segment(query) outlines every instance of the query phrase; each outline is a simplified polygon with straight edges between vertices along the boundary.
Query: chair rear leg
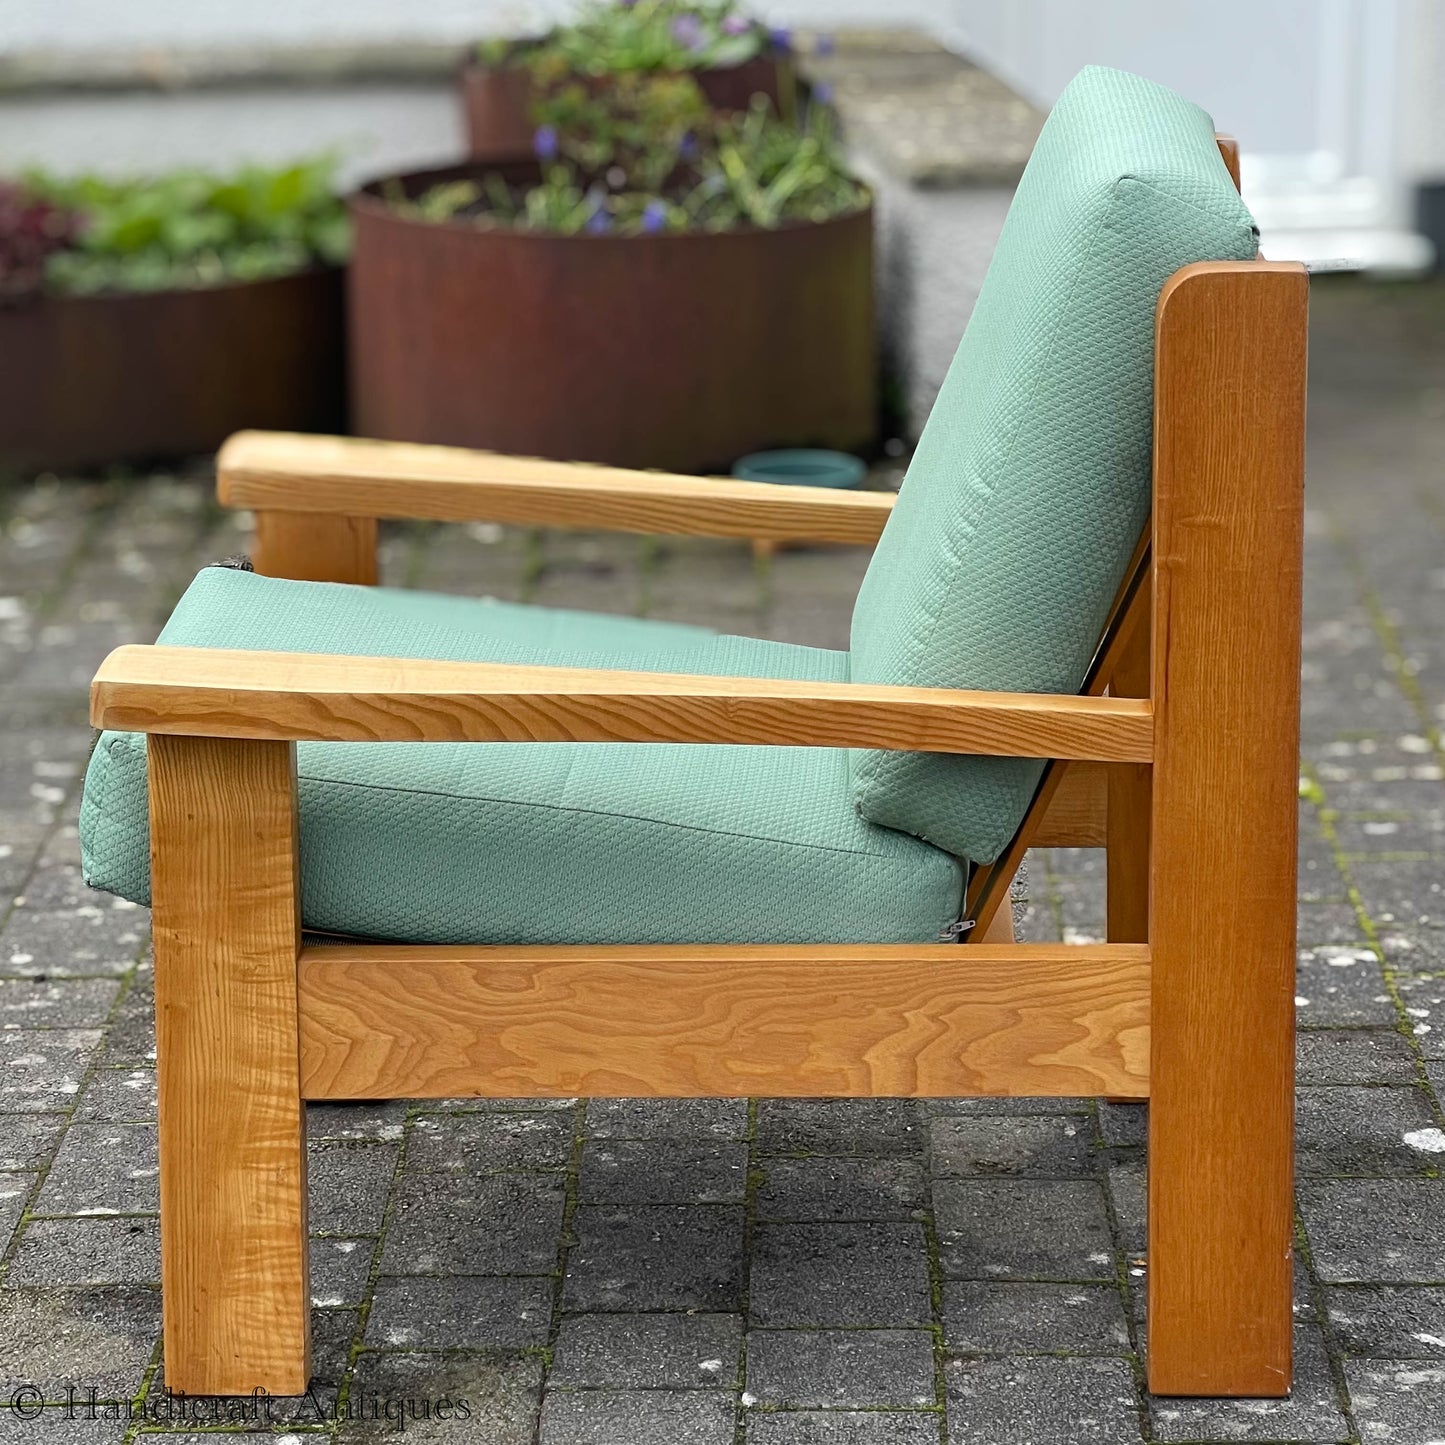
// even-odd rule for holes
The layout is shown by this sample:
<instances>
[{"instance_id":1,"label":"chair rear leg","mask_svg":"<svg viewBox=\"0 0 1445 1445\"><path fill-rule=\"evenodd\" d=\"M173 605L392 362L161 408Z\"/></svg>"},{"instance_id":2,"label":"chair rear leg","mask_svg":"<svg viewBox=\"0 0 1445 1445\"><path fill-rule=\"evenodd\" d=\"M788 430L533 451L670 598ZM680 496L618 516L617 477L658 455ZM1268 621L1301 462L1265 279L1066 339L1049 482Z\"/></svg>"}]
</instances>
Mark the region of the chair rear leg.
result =
<instances>
[{"instance_id":1,"label":"chair rear leg","mask_svg":"<svg viewBox=\"0 0 1445 1445\"><path fill-rule=\"evenodd\" d=\"M1161 298L1157 335L1152 683L1156 728L1153 778L1150 931L1152 986L1149 1170L1148 1384L1159 1395L1282 1396L1291 1384L1291 1331L1294 976L1306 277L1299 266L1258 262L1191 266L1170 281Z\"/></svg>"},{"instance_id":2,"label":"chair rear leg","mask_svg":"<svg viewBox=\"0 0 1445 1445\"><path fill-rule=\"evenodd\" d=\"M1147 764L1119 764L1108 767L1106 815L1106 891L1107 937L1110 942L1144 942L1148 941L1151 769ZM1141 698L1149 697L1149 596L1141 594L1121 638L1120 657L1110 680L1110 695Z\"/></svg>"},{"instance_id":3,"label":"chair rear leg","mask_svg":"<svg viewBox=\"0 0 1445 1445\"><path fill-rule=\"evenodd\" d=\"M304 1392L310 1373L304 1115L299 1086L296 975L299 934L294 746L290 743L152 735L148 741L159 1102L162 1267L165 1367L168 1388L190 1394L246 1394L259 1387L279 1396Z\"/></svg>"}]
</instances>

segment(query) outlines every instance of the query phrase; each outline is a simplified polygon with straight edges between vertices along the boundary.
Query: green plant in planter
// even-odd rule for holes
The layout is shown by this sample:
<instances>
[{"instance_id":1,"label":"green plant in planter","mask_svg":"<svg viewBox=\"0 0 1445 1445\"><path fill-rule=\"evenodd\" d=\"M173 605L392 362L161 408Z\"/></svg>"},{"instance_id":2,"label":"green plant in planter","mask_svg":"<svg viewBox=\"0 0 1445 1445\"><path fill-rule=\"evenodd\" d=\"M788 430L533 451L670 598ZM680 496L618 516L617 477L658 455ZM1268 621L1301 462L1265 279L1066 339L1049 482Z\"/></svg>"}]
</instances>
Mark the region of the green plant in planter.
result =
<instances>
[{"instance_id":1,"label":"green plant in planter","mask_svg":"<svg viewBox=\"0 0 1445 1445\"><path fill-rule=\"evenodd\" d=\"M488 41L477 48L479 62L491 66L513 63L528 63L543 83L567 73L596 76L655 71L677 71L738 66L771 49L786 49L787 36L741 14L732 0L718 0L714 3L690 3L686 0L588 0L575 21L533 41Z\"/></svg>"},{"instance_id":2,"label":"green plant in planter","mask_svg":"<svg viewBox=\"0 0 1445 1445\"><path fill-rule=\"evenodd\" d=\"M235 281L265 279L344 260L349 248L348 221L333 184L334 162L323 158L278 169L248 167L226 176L188 170L154 178L119 181L93 176L62 180L37 172L23 177L26 193L79 218L68 246L49 255L45 261L44 290L64 294L199 288Z\"/></svg>"},{"instance_id":3,"label":"green plant in planter","mask_svg":"<svg viewBox=\"0 0 1445 1445\"><path fill-rule=\"evenodd\" d=\"M393 206L416 219L434 221L465 219L484 226L504 226L563 234L637 234L692 230L721 231L746 226L773 228L796 221L823 221L866 206L870 192L845 168L831 108L815 100L796 122L783 121L760 99L745 115L713 113L690 77L628 75L597 92L579 84L561 87L542 103L535 147L543 170L539 182L516 186L494 171L478 181L449 181L410 199L395 189L385 194Z\"/></svg>"}]
</instances>

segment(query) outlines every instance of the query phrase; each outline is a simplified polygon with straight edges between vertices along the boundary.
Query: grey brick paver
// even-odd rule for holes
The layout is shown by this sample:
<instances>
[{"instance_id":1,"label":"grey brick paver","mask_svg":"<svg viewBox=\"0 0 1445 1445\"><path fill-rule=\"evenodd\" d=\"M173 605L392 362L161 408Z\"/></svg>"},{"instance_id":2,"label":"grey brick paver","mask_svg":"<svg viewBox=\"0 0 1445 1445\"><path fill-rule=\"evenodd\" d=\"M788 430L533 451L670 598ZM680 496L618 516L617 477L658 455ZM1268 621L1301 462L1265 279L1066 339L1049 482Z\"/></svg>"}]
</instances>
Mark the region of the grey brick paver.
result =
<instances>
[{"instance_id":1,"label":"grey brick paver","mask_svg":"<svg viewBox=\"0 0 1445 1445\"><path fill-rule=\"evenodd\" d=\"M600 1391L573 1392L549 1390L542 1412L539 1445L696 1445L732 1445L735 1434L736 1406L732 1399L713 1391Z\"/></svg>"},{"instance_id":2,"label":"grey brick paver","mask_svg":"<svg viewBox=\"0 0 1445 1445\"><path fill-rule=\"evenodd\" d=\"M1329 1088L1305 1088L1298 1091L1296 1132L1297 1168L1304 1175L1375 1175L1420 1174L1439 1159L1409 1143L1436 1124L1430 1100L1421 1089L1338 1086Z\"/></svg>"},{"instance_id":3,"label":"grey brick paver","mask_svg":"<svg viewBox=\"0 0 1445 1445\"><path fill-rule=\"evenodd\" d=\"M741 1099L697 1099L667 1100L618 1098L589 1100L586 1107L586 1132L591 1138L668 1140L679 1139L741 1139L746 1136L748 1126L746 1101Z\"/></svg>"},{"instance_id":4,"label":"grey brick paver","mask_svg":"<svg viewBox=\"0 0 1445 1445\"><path fill-rule=\"evenodd\" d=\"M380 1229L387 1195L397 1164L397 1146L385 1143L320 1142L309 1146L307 1165L312 1202L309 1221L312 1232L345 1235L376 1233Z\"/></svg>"},{"instance_id":5,"label":"grey brick paver","mask_svg":"<svg viewBox=\"0 0 1445 1445\"><path fill-rule=\"evenodd\" d=\"M1299 1186L1299 1201L1310 1242L1313 1263L1321 1279L1328 1283L1381 1282L1445 1282L1445 1179L1307 1180Z\"/></svg>"},{"instance_id":6,"label":"grey brick paver","mask_svg":"<svg viewBox=\"0 0 1445 1445\"><path fill-rule=\"evenodd\" d=\"M947 1281L943 1289L945 1344L950 1351L960 1353L1010 1354L1015 1353L1126 1354L1132 1348L1121 1296L1115 1285L1047 1284L1024 1282Z\"/></svg>"},{"instance_id":7,"label":"grey brick paver","mask_svg":"<svg viewBox=\"0 0 1445 1445\"><path fill-rule=\"evenodd\" d=\"M334 1237L312 1238L309 1242L309 1271L312 1303L316 1306L336 1307L360 1305L366 1296L375 1246L373 1239L339 1239Z\"/></svg>"},{"instance_id":8,"label":"grey brick paver","mask_svg":"<svg viewBox=\"0 0 1445 1445\"><path fill-rule=\"evenodd\" d=\"M0 1115L0 1171L24 1171L36 1169L55 1145L66 1123L66 1115L58 1113L27 1113L23 1114Z\"/></svg>"},{"instance_id":9,"label":"grey brick paver","mask_svg":"<svg viewBox=\"0 0 1445 1445\"><path fill-rule=\"evenodd\" d=\"M746 1445L939 1445L939 1419L937 1415L911 1411L867 1412L830 1410L765 1413L749 1412L746 1428Z\"/></svg>"},{"instance_id":10,"label":"grey brick paver","mask_svg":"<svg viewBox=\"0 0 1445 1445\"><path fill-rule=\"evenodd\" d=\"M756 1143L760 1154L799 1154L879 1156L910 1156L920 1154L927 1140L927 1121L921 1106L914 1101L886 1099L764 1099L759 1103Z\"/></svg>"},{"instance_id":11,"label":"grey brick paver","mask_svg":"<svg viewBox=\"0 0 1445 1445\"><path fill-rule=\"evenodd\" d=\"M1086 1121L1071 1117L962 1117L937 1118L932 1125L932 1168L936 1177L1001 1175L1047 1177L1075 1176L1092 1172L1095 1165L1092 1147L1092 1132Z\"/></svg>"},{"instance_id":12,"label":"grey brick paver","mask_svg":"<svg viewBox=\"0 0 1445 1445\"><path fill-rule=\"evenodd\" d=\"M926 1325L932 1321L927 1240L920 1224L864 1222L846 1223L761 1224L754 1233L750 1278L750 1314L757 1324L774 1326Z\"/></svg>"},{"instance_id":13,"label":"grey brick paver","mask_svg":"<svg viewBox=\"0 0 1445 1445\"><path fill-rule=\"evenodd\" d=\"M62 981L9 977L0 979L0 1030L69 1029L86 1029L104 1024L121 987L117 982L102 978L67 979Z\"/></svg>"},{"instance_id":14,"label":"grey brick paver","mask_svg":"<svg viewBox=\"0 0 1445 1445\"><path fill-rule=\"evenodd\" d=\"M35 1220L28 1222L19 1236L4 1284L12 1286L93 1286L159 1282L159 1231L156 1216L100 1216Z\"/></svg>"},{"instance_id":15,"label":"grey brick paver","mask_svg":"<svg viewBox=\"0 0 1445 1445\"><path fill-rule=\"evenodd\" d=\"M102 1120L112 1122L153 1122L156 1117L156 1075L153 1067L112 1068L99 1068L88 1080L78 1100L75 1117L79 1120Z\"/></svg>"},{"instance_id":16,"label":"grey brick paver","mask_svg":"<svg viewBox=\"0 0 1445 1445\"><path fill-rule=\"evenodd\" d=\"M1300 1086L1345 1085L1408 1085L1417 1082L1414 1051L1409 1041L1397 1029L1303 1029L1297 1036L1297 1081Z\"/></svg>"},{"instance_id":17,"label":"grey brick paver","mask_svg":"<svg viewBox=\"0 0 1445 1445\"><path fill-rule=\"evenodd\" d=\"M659 1205L664 1204L741 1204L746 1189L748 1156L746 1145L740 1142L707 1142L675 1141L668 1147L666 1168L659 1168L656 1141L592 1140L583 1148L578 1185L579 1199L589 1204Z\"/></svg>"},{"instance_id":18,"label":"grey brick paver","mask_svg":"<svg viewBox=\"0 0 1445 1445\"><path fill-rule=\"evenodd\" d=\"M555 1290L550 1277L482 1277L461 1275L445 1277L382 1277L377 1284L366 1329L366 1341L375 1347L431 1350L485 1347L518 1348L546 1343Z\"/></svg>"},{"instance_id":19,"label":"grey brick paver","mask_svg":"<svg viewBox=\"0 0 1445 1445\"><path fill-rule=\"evenodd\" d=\"M68 1129L48 1173L36 1205L36 1213L51 1215L87 1214L102 1209L130 1214L156 1211L159 1205L156 1131L145 1123L77 1122Z\"/></svg>"},{"instance_id":20,"label":"grey brick paver","mask_svg":"<svg viewBox=\"0 0 1445 1445\"><path fill-rule=\"evenodd\" d=\"M794 1158L770 1157L757 1162L758 1185L754 1199L758 1219L780 1221L896 1220L917 1218L926 1200L926 1175L922 1162L903 1159L862 1159L823 1157Z\"/></svg>"},{"instance_id":21,"label":"grey brick paver","mask_svg":"<svg viewBox=\"0 0 1445 1445\"><path fill-rule=\"evenodd\" d=\"M1132 1370L1124 1361L1026 1357L996 1360L950 1360L946 1367L949 1445L1036 1445L1045 1441L1067 1441L1071 1445L1134 1445L1143 1438Z\"/></svg>"},{"instance_id":22,"label":"grey brick paver","mask_svg":"<svg viewBox=\"0 0 1445 1445\"><path fill-rule=\"evenodd\" d=\"M952 1278L1071 1280L1080 1281L1111 1279L1115 1273L1114 1249L1101 1186L1093 1181L1013 1179L951 1179L938 1182L934 1192L943 1275Z\"/></svg>"},{"instance_id":23,"label":"grey brick paver","mask_svg":"<svg viewBox=\"0 0 1445 1445\"><path fill-rule=\"evenodd\" d=\"M512 1113L421 1114L415 1119L408 1142L407 1169L418 1173L438 1171L459 1172L560 1169L567 1165L572 1145L572 1121L569 1114L554 1111L540 1114Z\"/></svg>"},{"instance_id":24,"label":"grey brick paver","mask_svg":"<svg viewBox=\"0 0 1445 1445\"><path fill-rule=\"evenodd\" d=\"M504 1352L441 1355L366 1351L356 1361L346 1413L335 1437L339 1445L393 1445L400 1439L415 1445L533 1445L543 1364L537 1357ZM406 1414L399 1432L398 1415L409 1404Z\"/></svg>"},{"instance_id":25,"label":"grey brick paver","mask_svg":"<svg viewBox=\"0 0 1445 1445\"><path fill-rule=\"evenodd\" d=\"M569 1257L564 1302L567 1309L644 1311L664 1309L733 1310L739 1307L742 1283L743 1216L740 1207L711 1205L622 1207L579 1206L572 1222L577 1241Z\"/></svg>"},{"instance_id":26,"label":"grey brick paver","mask_svg":"<svg viewBox=\"0 0 1445 1445\"><path fill-rule=\"evenodd\" d=\"M746 1391L758 1404L785 1407L897 1407L933 1405L935 1393L932 1333L922 1330L752 1330L748 1336Z\"/></svg>"},{"instance_id":27,"label":"grey brick paver","mask_svg":"<svg viewBox=\"0 0 1445 1445\"><path fill-rule=\"evenodd\" d=\"M1376 1285L1336 1286L1327 1290L1329 1324L1346 1355L1390 1359L1420 1358L1445 1361L1445 1286L1423 1287Z\"/></svg>"},{"instance_id":28,"label":"grey brick paver","mask_svg":"<svg viewBox=\"0 0 1445 1445\"><path fill-rule=\"evenodd\" d=\"M712 1386L731 1389L737 1386L743 1325L740 1316L735 1314L683 1312L586 1314L564 1317L556 1340L550 1383L569 1388L695 1389Z\"/></svg>"},{"instance_id":29,"label":"grey brick paver","mask_svg":"<svg viewBox=\"0 0 1445 1445\"><path fill-rule=\"evenodd\" d=\"M1363 1441L1388 1441L1392 1445L1437 1445L1445 1436L1445 1365L1414 1360L1395 1361L1352 1360L1345 1363L1345 1378Z\"/></svg>"},{"instance_id":30,"label":"grey brick paver","mask_svg":"<svg viewBox=\"0 0 1445 1445\"><path fill-rule=\"evenodd\" d=\"M556 1266L565 1190L559 1178L551 1175L501 1174L480 1176L403 1174L396 1192L382 1260L384 1273L436 1273L535 1274L551 1272Z\"/></svg>"},{"instance_id":31,"label":"grey brick paver","mask_svg":"<svg viewBox=\"0 0 1445 1445\"><path fill-rule=\"evenodd\" d=\"M101 1400L128 1399L137 1391L159 1335L159 1289L127 1288L84 1290L18 1290L0 1289L0 1339L5 1345L0 1360L0 1385L7 1405L11 1390L23 1384L35 1386L46 1400L65 1403L69 1386L76 1385L85 1393L93 1387Z\"/></svg>"}]
</instances>

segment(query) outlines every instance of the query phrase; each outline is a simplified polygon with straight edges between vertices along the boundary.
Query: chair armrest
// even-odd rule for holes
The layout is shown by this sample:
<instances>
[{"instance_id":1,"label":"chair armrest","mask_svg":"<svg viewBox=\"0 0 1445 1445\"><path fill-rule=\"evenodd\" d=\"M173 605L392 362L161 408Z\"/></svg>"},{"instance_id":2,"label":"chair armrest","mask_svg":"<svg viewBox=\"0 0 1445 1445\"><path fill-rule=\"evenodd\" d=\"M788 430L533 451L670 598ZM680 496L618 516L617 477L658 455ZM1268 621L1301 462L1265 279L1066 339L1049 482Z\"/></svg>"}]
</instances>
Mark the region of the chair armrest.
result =
<instances>
[{"instance_id":1,"label":"chair armrest","mask_svg":"<svg viewBox=\"0 0 1445 1445\"><path fill-rule=\"evenodd\" d=\"M218 496L224 506L267 512L298 512L449 521L481 521L660 534L697 535L870 544L876 541L891 511L895 495L645 472L509 456L450 447L254 431L234 434L217 454Z\"/></svg>"},{"instance_id":2,"label":"chair armrest","mask_svg":"<svg viewBox=\"0 0 1445 1445\"><path fill-rule=\"evenodd\" d=\"M1152 706L1146 700L1017 694L817 682L150 646L124 646L107 656L91 685L91 720L96 727L152 733L285 740L378 741L628 741L825 746L1142 763L1152 757Z\"/></svg>"}]
</instances>

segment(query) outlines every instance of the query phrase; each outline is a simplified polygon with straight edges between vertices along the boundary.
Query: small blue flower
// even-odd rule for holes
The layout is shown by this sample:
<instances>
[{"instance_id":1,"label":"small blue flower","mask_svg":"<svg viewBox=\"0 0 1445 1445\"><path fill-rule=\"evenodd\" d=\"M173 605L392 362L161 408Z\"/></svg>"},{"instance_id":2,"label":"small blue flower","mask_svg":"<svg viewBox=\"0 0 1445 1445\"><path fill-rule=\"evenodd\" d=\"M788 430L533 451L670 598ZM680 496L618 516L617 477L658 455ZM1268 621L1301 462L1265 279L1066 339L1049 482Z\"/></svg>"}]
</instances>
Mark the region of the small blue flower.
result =
<instances>
[{"instance_id":1,"label":"small blue flower","mask_svg":"<svg viewBox=\"0 0 1445 1445\"><path fill-rule=\"evenodd\" d=\"M606 210L600 207L592 212L585 224L585 232L595 235L604 234L610 231L612 223L611 218Z\"/></svg>"},{"instance_id":2,"label":"small blue flower","mask_svg":"<svg viewBox=\"0 0 1445 1445\"><path fill-rule=\"evenodd\" d=\"M535 131L533 139L533 150L538 159L545 162L555 159L559 150L559 138L557 128L551 125L542 125Z\"/></svg>"},{"instance_id":3,"label":"small blue flower","mask_svg":"<svg viewBox=\"0 0 1445 1445\"><path fill-rule=\"evenodd\" d=\"M667 215L664 203L655 199L648 202L643 211L640 222L642 233L653 234L662 230L666 223Z\"/></svg>"},{"instance_id":4,"label":"small blue flower","mask_svg":"<svg viewBox=\"0 0 1445 1445\"><path fill-rule=\"evenodd\" d=\"M705 37L702 25L698 17L691 13L685 13L673 19L670 28L673 39L688 50L699 50L705 43Z\"/></svg>"},{"instance_id":5,"label":"small blue flower","mask_svg":"<svg viewBox=\"0 0 1445 1445\"><path fill-rule=\"evenodd\" d=\"M785 53L791 50L793 37L791 29L787 27L771 27L768 32L769 42L774 49Z\"/></svg>"},{"instance_id":6,"label":"small blue flower","mask_svg":"<svg viewBox=\"0 0 1445 1445\"><path fill-rule=\"evenodd\" d=\"M696 136L689 130L681 138L678 144L678 157L684 161L690 161L698 155L698 145Z\"/></svg>"},{"instance_id":7,"label":"small blue flower","mask_svg":"<svg viewBox=\"0 0 1445 1445\"><path fill-rule=\"evenodd\" d=\"M821 33L815 36L813 44L813 52L816 56L823 57L831 55L835 49L835 40L831 34Z\"/></svg>"},{"instance_id":8,"label":"small blue flower","mask_svg":"<svg viewBox=\"0 0 1445 1445\"><path fill-rule=\"evenodd\" d=\"M813 85L811 91L811 99L818 104L826 106L831 103L834 95L834 88L832 84L827 82L818 82Z\"/></svg>"}]
</instances>

